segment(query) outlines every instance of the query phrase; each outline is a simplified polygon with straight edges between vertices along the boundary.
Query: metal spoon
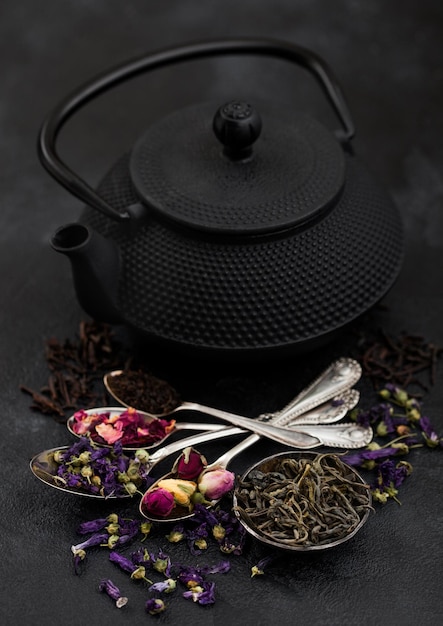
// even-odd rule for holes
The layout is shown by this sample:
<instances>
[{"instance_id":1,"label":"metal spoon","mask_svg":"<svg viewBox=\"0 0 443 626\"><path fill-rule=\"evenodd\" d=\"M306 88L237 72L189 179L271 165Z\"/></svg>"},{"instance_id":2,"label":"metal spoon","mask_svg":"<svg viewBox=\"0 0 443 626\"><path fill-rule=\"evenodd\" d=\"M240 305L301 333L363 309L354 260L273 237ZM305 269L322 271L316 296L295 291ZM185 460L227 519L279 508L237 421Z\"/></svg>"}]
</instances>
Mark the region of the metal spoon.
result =
<instances>
[{"instance_id":1,"label":"metal spoon","mask_svg":"<svg viewBox=\"0 0 443 626\"><path fill-rule=\"evenodd\" d=\"M101 499L105 499L104 496L83 491L67 486L57 476L57 466L52 457L54 452L67 450L70 445L43 451L33 457L30 462L30 469L37 478L46 484L65 492L83 496ZM222 438L245 433L242 429L234 427L224 427L216 431L206 431L171 443L156 450L149 458L144 468L144 474L148 475L153 467L171 455L189 446L194 446L207 441L213 441ZM337 431L327 431L323 438L312 436L306 433L293 433L298 436L298 440L294 440L292 446L297 448L306 449L314 448L322 445L353 449L365 445L363 439L355 435L362 428L353 424L354 430L341 433ZM252 435L241 442L243 450L261 438L257 435ZM108 498L116 498L116 496L108 496ZM131 497L127 495L118 497Z\"/></svg>"},{"instance_id":2,"label":"metal spoon","mask_svg":"<svg viewBox=\"0 0 443 626\"><path fill-rule=\"evenodd\" d=\"M259 420L264 422L269 421L278 415L287 416L288 422L306 412L330 400L339 394L351 388L359 379L361 375L361 368L357 361L343 357L330 365L324 372L282 409L276 413L268 413L260 416ZM188 410L201 412L242 427L248 428L248 420L257 425L257 421L211 407L192 402L184 401L169 412L169 416L179 411ZM111 396L124 406L128 406L123 399L117 397L112 390L111 378L122 375L122 370L116 370L105 375L104 384ZM165 415L156 415L156 417L165 417ZM254 428L250 427L255 432L259 432ZM282 421L282 426L287 423ZM243 419L243 423L238 422Z\"/></svg>"},{"instance_id":3,"label":"metal spoon","mask_svg":"<svg viewBox=\"0 0 443 626\"><path fill-rule=\"evenodd\" d=\"M260 416L258 419L265 421L279 417L279 426L283 426L303 430L301 425L331 424L337 422L341 419L351 410L357 405L360 398L360 393L354 389L348 389L331 400L322 404L319 406L299 415L295 409L295 417L291 409L287 413L282 410L271 414L266 414L266 417Z\"/></svg>"},{"instance_id":4,"label":"metal spoon","mask_svg":"<svg viewBox=\"0 0 443 626\"><path fill-rule=\"evenodd\" d=\"M162 517L151 514L146 507L146 500L150 493L158 487L158 483L163 480L174 477L173 473L169 472L154 482L145 493L140 501L139 510L142 516L151 521L162 522L177 522L194 516L194 512L180 505L176 505L171 513L167 516ZM217 469L226 469L231 460L249 446L246 439L242 441L225 453L212 463L206 466L205 471L209 471ZM213 500L208 506L214 506L219 500Z\"/></svg>"},{"instance_id":5,"label":"metal spoon","mask_svg":"<svg viewBox=\"0 0 443 626\"><path fill-rule=\"evenodd\" d=\"M309 443L305 440L300 440L299 448L312 449L323 445L349 449L354 449L363 447L369 443L373 435L371 428L363 428L355 424L345 424L324 426L316 425L309 428L318 433L316 442L314 436L310 435L313 440ZM139 508L141 514L146 518L152 521L165 522L177 522L191 517L195 514L184 507L176 506L168 516L164 517L152 515L146 508L145 500L148 496L158 485L159 481L174 477L173 472L168 472L151 485L142 497ZM255 434L245 439L229 450L212 463L206 466L205 471L217 469L226 469L231 460L258 440L260 436ZM214 500L207 506L213 506L218 502ZM216 432L213 436L219 436Z\"/></svg>"},{"instance_id":6,"label":"metal spoon","mask_svg":"<svg viewBox=\"0 0 443 626\"><path fill-rule=\"evenodd\" d=\"M44 483L52 487L65 492L77 495L98 499L117 499L131 497L129 494L118 496L113 495L107 497L81 490L77 488L66 485L57 475L58 464L54 462L53 455L56 452L69 450L70 446L63 446L43 451L35 455L30 462L30 468L33 474ZM164 459L177 452L182 451L184 447L196 445L215 438L217 439L243 433L239 428L232 427L230 428L223 428L215 433L211 432L204 432L169 444L159 449L151 455L144 467L145 474L148 475L152 468Z\"/></svg>"},{"instance_id":7,"label":"metal spoon","mask_svg":"<svg viewBox=\"0 0 443 626\"><path fill-rule=\"evenodd\" d=\"M144 443L140 441L131 445L127 444L122 447L124 451L135 450L141 447L148 449L159 446L165 442L169 436L183 430L212 431L218 431L225 427L219 424L207 423L176 422L173 428L161 438L151 443ZM100 413L108 413L116 415L120 415L125 412L128 408L116 407L97 407L83 411L88 415L92 415ZM66 425L70 433L77 437L83 436L75 431L76 420L74 414L68 418ZM137 410L137 413L142 416L144 421L147 425L160 419L153 415ZM103 447L112 447L112 445L97 441L91 437L96 445ZM86 434L91 435L91 429Z\"/></svg>"}]
</instances>

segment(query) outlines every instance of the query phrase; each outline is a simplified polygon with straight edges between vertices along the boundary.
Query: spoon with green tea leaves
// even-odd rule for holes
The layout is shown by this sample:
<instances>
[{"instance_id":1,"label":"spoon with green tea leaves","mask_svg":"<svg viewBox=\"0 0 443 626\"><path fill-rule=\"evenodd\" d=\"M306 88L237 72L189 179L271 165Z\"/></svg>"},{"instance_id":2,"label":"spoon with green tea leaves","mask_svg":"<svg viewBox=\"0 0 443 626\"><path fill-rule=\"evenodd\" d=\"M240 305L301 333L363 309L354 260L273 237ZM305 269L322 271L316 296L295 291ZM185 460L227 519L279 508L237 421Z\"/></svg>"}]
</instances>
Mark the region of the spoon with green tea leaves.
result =
<instances>
[{"instance_id":1,"label":"spoon with green tea leaves","mask_svg":"<svg viewBox=\"0 0 443 626\"><path fill-rule=\"evenodd\" d=\"M341 544L355 536L367 520L372 507L372 500L370 487L356 470L342 461L338 455L329 453L291 452L280 453L262 460L246 470L237 482L233 495L234 512L248 533L269 547L294 551L317 551L331 548Z\"/></svg>"}]
</instances>

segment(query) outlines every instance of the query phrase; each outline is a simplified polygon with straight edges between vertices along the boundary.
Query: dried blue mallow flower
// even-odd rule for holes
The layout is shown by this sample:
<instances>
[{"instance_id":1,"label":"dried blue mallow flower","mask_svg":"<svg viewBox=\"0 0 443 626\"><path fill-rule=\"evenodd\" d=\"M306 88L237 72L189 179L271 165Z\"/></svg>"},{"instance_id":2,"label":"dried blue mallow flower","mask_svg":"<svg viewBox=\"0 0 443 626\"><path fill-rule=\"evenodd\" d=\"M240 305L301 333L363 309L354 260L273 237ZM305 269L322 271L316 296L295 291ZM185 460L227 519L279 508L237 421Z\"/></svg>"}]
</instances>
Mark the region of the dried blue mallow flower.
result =
<instances>
[{"instance_id":1,"label":"dried blue mallow flower","mask_svg":"<svg viewBox=\"0 0 443 626\"><path fill-rule=\"evenodd\" d=\"M168 535L166 535L166 537L170 543L178 543L184 539L185 538L185 534L184 525L182 524L176 524L172 529Z\"/></svg>"},{"instance_id":2,"label":"dried blue mallow flower","mask_svg":"<svg viewBox=\"0 0 443 626\"><path fill-rule=\"evenodd\" d=\"M417 421L418 426L422 433L424 439L427 446L433 448L439 447L443 447L443 440L438 436L433 427L428 417L423 416Z\"/></svg>"},{"instance_id":3,"label":"dried blue mallow flower","mask_svg":"<svg viewBox=\"0 0 443 626\"><path fill-rule=\"evenodd\" d=\"M145 548L140 548L134 552L132 552L130 556L131 560L135 565L139 565L142 564L147 565L147 564L151 565L151 558L149 553L147 549Z\"/></svg>"},{"instance_id":4,"label":"dried blue mallow flower","mask_svg":"<svg viewBox=\"0 0 443 626\"><path fill-rule=\"evenodd\" d=\"M265 569L275 560L275 556L267 556L260 560L256 565L252 566L251 571L251 578L256 576L259 575L264 575L265 573Z\"/></svg>"},{"instance_id":5,"label":"dried blue mallow flower","mask_svg":"<svg viewBox=\"0 0 443 626\"><path fill-rule=\"evenodd\" d=\"M183 597L191 599L201 605L207 605L215 603L215 583L213 582L204 581L200 584L192 587L187 591L183 592Z\"/></svg>"},{"instance_id":6,"label":"dried blue mallow flower","mask_svg":"<svg viewBox=\"0 0 443 626\"><path fill-rule=\"evenodd\" d=\"M140 531L143 536L141 540L141 541L145 541L152 529L152 522L145 521L147 522L142 522L140 525Z\"/></svg>"},{"instance_id":7,"label":"dried blue mallow flower","mask_svg":"<svg viewBox=\"0 0 443 626\"><path fill-rule=\"evenodd\" d=\"M78 534L84 534L93 533L103 529L108 524L118 523L119 519L117 514L113 513L105 518L98 518L94 520L84 522L80 524L77 530Z\"/></svg>"},{"instance_id":8,"label":"dried blue mallow flower","mask_svg":"<svg viewBox=\"0 0 443 626\"><path fill-rule=\"evenodd\" d=\"M378 461L402 454L407 454L409 451L409 447L405 444L394 443L390 442L391 445L381 446L375 442L371 442L364 450L347 454L342 457L342 460L349 465L354 466L359 466L368 469L373 469Z\"/></svg>"},{"instance_id":9,"label":"dried blue mallow flower","mask_svg":"<svg viewBox=\"0 0 443 626\"><path fill-rule=\"evenodd\" d=\"M206 523L209 530L219 545L221 551L226 554L230 553L241 554L244 546L246 535L246 531L237 518L232 512L226 511L220 506L211 510L201 505L196 505L194 511L194 517L193 521L198 524Z\"/></svg>"},{"instance_id":10,"label":"dried blue mallow flower","mask_svg":"<svg viewBox=\"0 0 443 626\"><path fill-rule=\"evenodd\" d=\"M148 591L152 592L165 593L169 593L173 592L176 588L176 582L173 578L169 578L164 581L162 581L155 583L148 588Z\"/></svg>"},{"instance_id":11,"label":"dried blue mallow flower","mask_svg":"<svg viewBox=\"0 0 443 626\"><path fill-rule=\"evenodd\" d=\"M122 595L118 587L109 579L103 579L99 585L99 590L106 592L109 597L114 600L117 608L121 608L127 604L128 598Z\"/></svg>"},{"instance_id":12,"label":"dried blue mallow flower","mask_svg":"<svg viewBox=\"0 0 443 626\"><path fill-rule=\"evenodd\" d=\"M76 573L77 573L80 562L84 560L86 556L86 549L96 546L103 546L108 540L109 536L106 532L104 533L96 533L94 534L86 540L78 544L71 546L71 551L74 557L74 568Z\"/></svg>"},{"instance_id":13,"label":"dried blue mallow flower","mask_svg":"<svg viewBox=\"0 0 443 626\"><path fill-rule=\"evenodd\" d=\"M162 612L166 609L166 606L162 599L156 598L152 598L147 600L145 604L145 611L152 615L158 614Z\"/></svg>"},{"instance_id":14,"label":"dried blue mallow flower","mask_svg":"<svg viewBox=\"0 0 443 626\"><path fill-rule=\"evenodd\" d=\"M186 538L190 552L197 557L202 551L207 549L208 545L206 540L208 536L208 528L205 522L193 529L188 530L186 534Z\"/></svg>"},{"instance_id":15,"label":"dried blue mallow flower","mask_svg":"<svg viewBox=\"0 0 443 626\"><path fill-rule=\"evenodd\" d=\"M405 461L401 461L396 464L391 458L379 464L377 471L376 481L372 487L372 494L374 499L379 502L383 503L387 502L388 498L391 498L398 502L397 496L398 494L398 488L412 472L412 468L411 464Z\"/></svg>"},{"instance_id":16,"label":"dried blue mallow flower","mask_svg":"<svg viewBox=\"0 0 443 626\"><path fill-rule=\"evenodd\" d=\"M130 560L124 556L114 551L111 551L109 557L112 562L116 564L124 571L130 573L132 579L137 580L144 580L150 584L153 582L146 577L146 571L145 567L141 565L137 566Z\"/></svg>"},{"instance_id":17,"label":"dried blue mallow flower","mask_svg":"<svg viewBox=\"0 0 443 626\"><path fill-rule=\"evenodd\" d=\"M200 585L204 582L204 577L201 572L199 568L191 566L183 565L178 565L179 572L177 577L180 582L189 588Z\"/></svg>"},{"instance_id":18,"label":"dried blue mallow flower","mask_svg":"<svg viewBox=\"0 0 443 626\"><path fill-rule=\"evenodd\" d=\"M225 573L229 572L231 568L231 563L227 559L213 565L203 566L200 567L199 570L202 574L207 575L205 574Z\"/></svg>"},{"instance_id":19,"label":"dried blue mallow flower","mask_svg":"<svg viewBox=\"0 0 443 626\"><path fill-rule=\"evenodd\" d=\"M164 574L169 578L171 574L171 560L169 556L160 549L157 556L153 553L150 554L150 558L152 565L153 569L160 573Z\"/></svg>"}]
</instances>

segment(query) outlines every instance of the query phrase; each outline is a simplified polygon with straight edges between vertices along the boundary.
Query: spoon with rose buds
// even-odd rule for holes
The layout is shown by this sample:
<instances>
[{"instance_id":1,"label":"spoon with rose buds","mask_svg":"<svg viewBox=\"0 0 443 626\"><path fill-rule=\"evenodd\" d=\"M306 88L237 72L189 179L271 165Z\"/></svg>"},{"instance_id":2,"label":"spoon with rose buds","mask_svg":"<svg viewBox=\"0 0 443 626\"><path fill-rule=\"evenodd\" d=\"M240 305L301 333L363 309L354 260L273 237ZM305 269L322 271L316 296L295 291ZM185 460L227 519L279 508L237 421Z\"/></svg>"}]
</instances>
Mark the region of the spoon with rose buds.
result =
<instances>
[{"instance_id":1,"label":"spoon with rose buds","mask_svg":"<svg viewBox=\"0 0 443 626\"><path fill-rule=\"evenodd\" d=\"M194 502L200 502L210 507L214 506L226 492L232 488L234 483L234 474L228 471L227 467L231 460L261 438L257 433L248 437L226 452L211 464L202 463L201 472L196 471L194 475L187 472L180 471L179 463L181 459L188 457L185 463L191 465L190 454L194 454L204 459L197 451L186 449L175 463L172 470L154 482L148 489L142 497L139 508L141 514L146 518L152 521L163 522L176 522L194 516L193 507ZM373 434L371 428L364 428L352 423L348 424L329 426L313 426L317 433L317 437L307 433L297 433L301 435L307 435L311 440L301 439L298 448L311 449L320 446L331 446L346 449L354 449L363 447L371 441ZM213 435L218 436L219 432Z\"/></svg>"}]
</instances>

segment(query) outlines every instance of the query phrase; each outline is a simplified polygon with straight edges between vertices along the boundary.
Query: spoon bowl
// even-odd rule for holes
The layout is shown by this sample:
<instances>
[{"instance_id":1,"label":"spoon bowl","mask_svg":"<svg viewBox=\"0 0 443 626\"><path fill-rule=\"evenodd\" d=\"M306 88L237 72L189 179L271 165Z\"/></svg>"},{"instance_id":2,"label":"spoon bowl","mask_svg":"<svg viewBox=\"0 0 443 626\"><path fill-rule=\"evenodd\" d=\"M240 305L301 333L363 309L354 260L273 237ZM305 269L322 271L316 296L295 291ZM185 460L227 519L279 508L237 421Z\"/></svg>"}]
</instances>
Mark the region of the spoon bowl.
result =
<instances>
[{"instance_id":1,"label":"spoon bowl","mask_svg":"<svg viewBox=\"0 0 443 626\"><path fill-rule=\"evenodd\" d=\"M30 462L30 469L35 476L44 483L63 492L79 496L98 499L118 499L131 497L129 493L111 494L106 496L99 492L94 493L83 488L68 484L68 482L57 474L59 466L54 459L54 454L66 452L71 446L64 446L42 451L33 457Z\"/></svg>"},{"instance_id":2,"label":"spoon bowl","mask_svg":"<svg viewBox=\"0 0 443 626\"><path fill-rule=\"evenodd\" d=\"M78 411L68 418L66 425L70 433L77 437L88 436L98 446L111 448L114 442L106 441L97 429L97 425L101 429L105 425L104 435L108 429L108 436L112 438L118 433L116 427L119 421L126 426L126 436L124 426L119 438L122 442L122 449L128 451L135 450L141 448L149 449L160 446L172 435L183 430L216 431L222 429L223 425L208 423L175 422L175 420L165 420L159 417L128 407L97 407L86 410ZM128 419L124 419L128 413L128 408L135 420L131 420L131 415Z\"/></svg>"},{"instance_id":3,"label":"spoon bowl","mask_svg":"<svg viewBox=\"0 0 443 626\"><path fill-rule=\"evenodd\" d=\"M297 552L320 551L340 545L354 537L367 521L371 510L372 500L370 489L362 477L355 469L341 461L338 455L329 454L318 454L314 452L289 452L280 453L263 459L246 470L237 483L233 497L234 511L240 522L250 535L265 545L284 550ZM345 489L350 489L346 493L347 501L343 511L341 497L334 504L338 516L351 521L341 528L326 516L319 523L315 518L320 507L322 489L329 489L328 485L343 493ZM309 488L309 497L303 495L303 487L319 459L331 459L316 476L311 485L316 484L318 490ZM285 463L291 464L293 460L301 465L295 465L297 472L291 467L290 472L284 471ZM286 493L291 495L286 499L284 485L288 485ZM271 492L277 504L269 496Z\"/></svg>"},{"instance_id":4,"label":"spoon bowl","mask_svg":"<svg viewBox=\"0 0 443 626\"><path fill-rule=\"evenodd\" d=\"M43 451L35 455L30 462L30 468L32 472L40 481L49 486L73 495L102 499L117 499L131 497L121 489L118 494L104 495L100 493L94 493L89 490L72 484L58 475L59 464L55 460L55 456L65 453L73 446L63 446ZM152 469L159 463L171 455L181 451L186 447L244 433L239 428L222 428L219 432L204 431L161 447L156 449L145 461L141 473L142 478L150 480L149 475ZM119 457L120 461L122 457L132 457L131 451L127 455L123 452ZM141 494L138 490L134 496ZM101 448L105 452L105 447Z\"/></svg>"}]
</instances>

